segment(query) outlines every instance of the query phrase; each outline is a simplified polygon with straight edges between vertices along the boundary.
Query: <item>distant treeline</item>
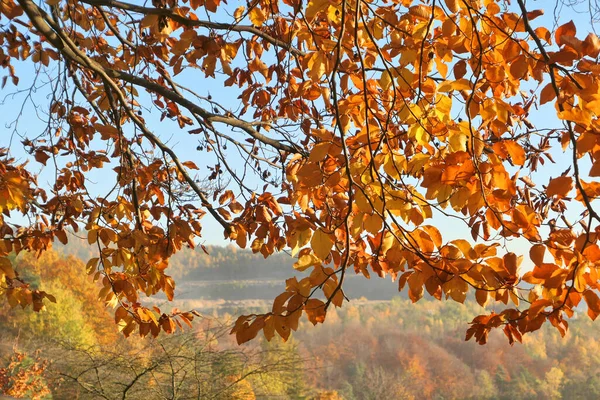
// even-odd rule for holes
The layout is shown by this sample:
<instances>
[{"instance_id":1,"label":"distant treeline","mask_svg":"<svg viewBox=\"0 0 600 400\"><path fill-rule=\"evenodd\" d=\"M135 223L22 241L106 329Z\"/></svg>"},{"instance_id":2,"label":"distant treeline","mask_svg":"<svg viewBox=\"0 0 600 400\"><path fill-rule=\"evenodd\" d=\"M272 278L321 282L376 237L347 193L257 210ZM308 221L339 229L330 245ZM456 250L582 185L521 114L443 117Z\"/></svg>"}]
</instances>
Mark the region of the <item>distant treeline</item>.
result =
<instances>
[{"instance_id":1,"label":"distant treeline","mask_svg":"<svg viewBox=\"0 0 600 400\"><path fill-rule=\"evenodd\" d=\"M244 250L234 246L207 246L203 247L199 246L193 249L185 248L178 252L170 259L168 273L176 279L191 280L250 280L260 278L264 280L286 279L290 277L290 273L294 262L292 257L285 253L275 254L266 259L260 254L254 254L249 250ZM97 256L98 248L90 245L84 240L79 240L71 234L69 243L65 247L56 241L54 245L55 250L61 253L73 255L83 260Z\"/></svg>"},{"instance_id":2,"label":"distant treeline","mask_svg":"<svg viewBox=\"0 0 600 400\"><path fill-rule=\"evenodd\" d=\"M114 323L111 307L104 308L96 299L99 287L86 276L84 263L72 257L64 258L49 250L40 259L30 254L19 255L16 265L20 273L28 276L28 281L37 281L40 289L50 291L58 300L41 313L34 313L29 309L0 307L0 392L0 394L37 399L69 399L124 398L125 388L128 399L181 398L250 399L263 398L319 400L466 399L600 399L600 341L597 337L598 325L587 318L570 318L568 335L563 339L550 325L525 337L523 343L510 347L500 331L493 332L486 346L463 341L468 321L483 311L474 301L464 304L424 299L415 304L400 297L388 302L352 302L328 313L325 323L314 326L304 317L288 343L259 341L237 347L228 334L233 317L253 310L239 308L228 315L224 309L208 313L176 336L163 336L156 340L122 337ZM251 288L251 282L230 281L243 287ZM218 287L223 283L211 281L201 285ZM251 304L268 306L269 302L247 302Z\"/></svg>"},{"instance_id":3,"label":"distant treeline","mask_svg":"<svg viewBox=\"0 0 600 400\"><path fill-rule=\"evenodd\" d=\"M175 278L177 285L177 299L197 299L195 298L238 300L245 299L266 299L271 300L285 289L285 280L295 275L299 277L306 275L293 269L295 259L286 253L277 253L265 259L261 254L254 254L249 250L240 249L234 246L206 246L205 251L199 246L194 249L184 248L170 259L170 265L167 273ZM352 299L364 297L370 300L389 300L396 296L406 294L398 294L398 282L392 282L390 278L382 279L375 276L369 281L349 273L344 285L345 294ZM73 255L83 260L97 256L97 247L89 246L86 241L73 239L65 246L55 243L55 249L60 253ZM214 283L199 286L193 283L197 281L213 281Z\"/></svg>"}]
</instances>

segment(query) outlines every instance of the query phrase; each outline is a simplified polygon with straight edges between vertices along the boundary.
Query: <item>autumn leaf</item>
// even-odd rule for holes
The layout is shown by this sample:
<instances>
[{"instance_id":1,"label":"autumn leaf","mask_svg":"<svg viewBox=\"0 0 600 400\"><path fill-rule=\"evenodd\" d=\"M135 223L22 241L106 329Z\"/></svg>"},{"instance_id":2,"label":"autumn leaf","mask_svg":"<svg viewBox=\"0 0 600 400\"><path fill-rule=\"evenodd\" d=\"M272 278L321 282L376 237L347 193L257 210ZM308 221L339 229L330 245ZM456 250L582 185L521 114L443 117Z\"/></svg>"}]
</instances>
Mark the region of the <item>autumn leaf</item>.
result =
<instances>
[{"instance_id":1,"label":"autumn leaf","mask_svg":"<svg viewBox=\"0 0 600 400\"><path fill-rule=\"evenodd\" d=\"M587 312L591 319L594 320L600 315L600 300L597 294L591 290L586 290L583 294L588 307L588 311Z\"/></svg>"},{"instance_id":2,"label":"autumn leaf","mask_svg":"<svg viewBox=\"0 0 600 400\"><path fill-rule=\"evenodd\" d=\"M521 145L516 142L512 141L506 141L504 143L511 158L514 164L522 166L526 163L526 155L525 151Z\"/></svg>"},{"instance_id":3,"label":"autumn leaf","mask_svg":"<svg viewBox=\"0 0 600 400\"><path fill-rule=\"evenodd\" d=\"M321 260L325 260L329 254L334 243L334 242L330 235L326 233L321 229L317 229L314 233L311 240L311 246L313 250L315 255Z\"/></svg>"},{"instance_id":4,"label":"autumn leaf","mask_svg":"<svg viewBox=\"0 0 600 400\"><path fill-rule=\"evenodd\" d=\"M583 46L583 50L585 54L592 58L596 58L600 53L600 40L596 34L590 32L585 38Z\"/></svg>"},{"instance_id":5,"label":"autumn leaf","mask_svg":"<svg viewBox=\"0 0 600 400\"><path fill-rule=\"evenodd\" d=\"M304 254L299 257L298 261L294 264L294 268L297 270L302 271L306 270L306 269L320 264L321 263L321 259L317 256L313 254Z\"/></svg>"},{"instance_id":6,"label":"autumn leaf","mask_svg":"<svg viewBox=\"0 0 600 400\"><path fill-rule=\"evenodd\" d=\"M265 13L261 9L257 7L253 7L248 14L250 20L254 26L260 27L265 23L266 19Z\"/></svg>"},{"instance_id":7,"label":"autumn leaf","mask_svg":"<svg viewBox=\"0 0 600 400\"><path fill-rule=\"evenodd\" d=\"M548 102L553 100L556 96L556 92L552 83L547 83L542 90L540 94L540 105L542 105Z\"/></svg>"},{"instance_id":8,"label":"autumn leaf","mask_svg":"<svg viewBox=\"0 0 600 400\"><path fill-rule=\"evenodd\" d=\"M559 46L563 46L569 38L575 37L576 33L576 26L572 20L567 23L562 25L556 30L555 35L555 41Z\"/></svg>"},{"instance_id":9,"label":"autumn leaf","mask_svg":"<svg viewBox=\"0 0 600 400\"><path fill-rule=\"evenodd\" d=\"M534 264L539 266L543 264L544 257L545 251L546 250L545 246L540 244L535 244L530 250L530 257Z\"/></svg>"},{"instance_id":10,"label":"autumn leaf","mask_svg":"<svg viewBox=\"0 0 600 400\"><path fill-rule=\"evenodd\" d=\"M566 197L572 189L573 185L573 179L568 176L562 176L555 178L551 179L546 189L546 193L549 197L553 196Z\"/></svg>"},{"instance_id":11,"label":"autumn leaf","mask_svg":"<svg viewBox=\"0 0 600 400\"><path fill-rule=\"evenodd\" d=\"M318 323L324 323L326 315L325 304L321 300L317 299L309 299L305 305L304 308L310 322L314 325Z\"/></svg>"},{"instance_id":12,"label":"autumn leaf","mask_svg":"<svg viewBox=\"0 0 600 400\"><path fill-rule=\"evenodd\" d=\"M460 9L459 6L459 1L457 0L445 0L446 7L453 13L455 13Z\"/></svg>"},{"instance_id":13,"label":"autumn leaf","mask_svg":"<svg viewBox=\"0 0 600 400\"><path fill-rule=\"evenodd\" d=\"M0 257L0 272L6 277L10 279L14 279L16 276L11 263L10 260L4 257Z\"/></svg>"}]
</instances>

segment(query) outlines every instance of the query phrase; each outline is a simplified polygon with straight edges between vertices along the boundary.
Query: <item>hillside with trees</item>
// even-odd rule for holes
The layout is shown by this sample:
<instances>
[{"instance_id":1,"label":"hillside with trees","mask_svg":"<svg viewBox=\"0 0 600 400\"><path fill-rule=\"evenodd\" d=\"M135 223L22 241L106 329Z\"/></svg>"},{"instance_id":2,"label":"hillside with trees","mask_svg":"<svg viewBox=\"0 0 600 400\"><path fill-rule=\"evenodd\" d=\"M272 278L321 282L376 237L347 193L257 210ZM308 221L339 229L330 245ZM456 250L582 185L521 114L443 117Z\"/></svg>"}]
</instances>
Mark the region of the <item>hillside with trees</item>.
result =
<instances>
[{"instance_id":1,"label":"hillside with trees","mask_svg":"<svg viewBox=\"0 0 600 400\"><path fill-rule=\"evenodd\" d=\"M187 299L218 299L235 300L254 299L271 300L285 289L285 281L289 276L289 270L297 260L285 252L266 258L247 249L240 249L233 246L206 246L201 249L184 249L172 256L169 262L169 271L178 283L175 288L175 296L176 300ZM398 284L389 280L377 280L366 286L360 277L349 276L346 285L347 297L355 299L363 297L372 300L389 300L398 295ZM72 255L83 260L93 258L94 250L86 241L74 239L66 245L55 243L56 250L61 254ZM300 278L306 274L299 272L295 274Z\"/></svg>"},{"instance_id":2,"label":"hillside with trees","mask_svg":"<svg viewBox=\"0 0 600 400\"><path fill-rule=\"evenodd\" d=\"M85 399L126 397L132 399L189 398L242 399L264 398L301 399L567 399L596 399L600 394L600 345L594 324L578 313L570 321L571 329L564 339L553 329L545 328L525 338L523 344L508 346L500 333L493 335L485 348L464 340L464 321L483 311L477 306L424 300L414 305L407 299L396 298L391 301L359 301L328 315L328 323L311 329L302 326L287 342L263 340L238 347L229 333L233 322L231 311L224 308L205 311L193 327L184 325L172 336L153 340L143 339L136 335L126 339L109 323L110 310L94 309L98 286L86 277L75 287L63 278L81 279L85 265L78 259L47 251L41 258L19 257L14 262L21 274L40 283L39 290L53 289L58 301L39 313L25 309L0 315L0 393L18 397L41 399ZM269 305L264 300L258 307L232 310L238 312L259 312ZM300 325L312 325L307 319Z\"/></svg>"}]
</instances>

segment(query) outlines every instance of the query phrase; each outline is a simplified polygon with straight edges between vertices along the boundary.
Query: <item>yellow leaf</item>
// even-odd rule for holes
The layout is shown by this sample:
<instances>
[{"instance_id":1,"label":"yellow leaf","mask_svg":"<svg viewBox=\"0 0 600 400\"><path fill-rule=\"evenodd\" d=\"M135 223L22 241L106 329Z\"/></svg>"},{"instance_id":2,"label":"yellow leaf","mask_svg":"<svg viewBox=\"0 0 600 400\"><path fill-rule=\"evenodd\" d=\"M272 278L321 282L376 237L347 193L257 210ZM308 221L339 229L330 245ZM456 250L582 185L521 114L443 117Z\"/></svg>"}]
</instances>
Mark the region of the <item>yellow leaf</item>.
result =
<instances>
[{"instance_id":1,"label":"yellow leaf","mask_svg":"<svg viewBox=\"0 0 600 400\"><path fill-rule=\"evenodd\" d=\"M432 240L436 247L440 248L443 242L442 243L442 238L441 234L437 228L433 226L429 225L424 225L423 228L427 232L429 236Z\"/></svg>"},{"instance_id":2,"label":"yellow leaf","mask_svg":"<svg viewBox=\"0 0 600 400\"><path fill-rule=\"evenodd\" d=\"M462 78L455 81L447 80L441 83L438 87L438 92L449 92L453 90L460 91L466 90L467 91L471 89L471 83L466 78Z\"/></svg>"},{"instance_id":3,"label":"yellow leaf","mask_svg":"<svg viewBox=\"0 0 600 400\"><path fill-rule=\"evenodd\" d=\"M325 10L327 8L329 8L329 1L327 0L312 0L310 1L309 1L305 12L306 18L310 21L312 21L316 15L318 13Z\"/></svg>"},{"instance_id":4,"label":"yellow leaf","mask_svg":"<svg viewBox=\"0 0 600 400\"><path fill-rule=\"evenodd\" d=\"M468 287L468 283L456 275L453 279L443 285L443 288L448 296L449 296L455 301L460 303L464 303L467 295Z\"/></svg>"},{"instance_id":5,"label":"yellow leaf","mask_svg":"<svg viewBox=\"0 0 600 400\"><path fill-rule=\"evenodd\" d=\"M242 18L245 10L245 6L240 6L235 10L234 15L234 17L236 21L237 22L241 21Z\"/></svg>"},{"instance_id":6,"label":"yellow leaf","mask_svg":"<svg viewBox=\"0 0 600 400\"><path fill-rule=\"evenodd\" d=\"M341 13L340 6L329 5L328 8L327 12L328 20L334 23L339 23L341 20Z\"/></svg>"},{"instance_id":7,"label":"yellow leaf","mask_svg":"<svg viewBox=\"0 0 600 400\"><path fill-rule=\"evenodd\" d=\"M146 15L142 20L139 25L140 29L150 28L156 25L157 25L159 16L157 15Z\"/></svg>"},{"instance_id":8,"label":"yellow leaf","mask_svg":"<svg viewBox=\"0 0 600 400\"><path fill-rule=\"evenodd\" d=\"M254 7L249 13L249 18L253 25L257 27L261 27L264 23L266 21L266 17L264 12L258 7Z\"/></svg>"},{"instance_id":9,"label":"yellow leaf","mask_svg":"<svg viewBox=\"0 0 600 400\"><path fill-rule=\"evenodd\" d=\"M423 20L427 20L431 18L431 8L423 5L417 5L409 8L409 14L413 15L414 16Z\"/></svg>"},{"instance_id":10,"label":"yellow leaf","mask_svg":"<svg viewBox=\"0 0 600 400\"><path fill-rule=\"evenodd\" d=\"M315 255L321 260L325 260L329 254L334 243L333 239L332 239L330 234L325 233L321 228L315 231L311 240L311 246Z\"/></svg>"},{"instance_id":11,"label":"yellow leaf","mask_svg":"<svg viewBox=\"0 0 600 400\"><path fill-rule=\"evenodd\" d=\"M308 73L309 77L314 81L319 81L321 77L327 72L328 68L328 63L327 59L325 55L322 51L318 51L313 54L308 63L309 72Z\"/></svg>"},{"instance_id":12,"label":"yellow leaf","mask_svg":"<svg viewBox=\"0 0 600 400\"><path fill-rule=\"evenodd\" d=\"M99 258L92 258L87 262L86 266L86 270L88 274L91 274L96 271L97 266L99 261Z\"/></svg>"},{"instance_id":13,"label":"yellow leaf","mask_svg":"<svg viewBox=\"0 0 600 400\"><path fill-rule=\"evenodd\" d=\"M88 232L88 243L91 244L95 244L97 241L98 235L98 231L95 229L93 229Z\"/></svg>"},{"instance_id":14,"label":"yellow leaf","mask_svg":"<svg viewBox=\"0 0 600 400\"><path fill-rule=\"evenodd\" d=\"M395 179L399 179L401 173L405 170L406 158L402 155L397 155L390 153L385 156L384 170L391 178Z\"/></svg>"},{"instance_id":15,"label":"yellow leaf","mask_svg":"<svg viewBox=\"0 0 600 400\"><path fill-rule=\"evenodd\" d=\"M313 266L320 265L321 261L318 257L313 254L305 254L301 256L300 256L298 260L293 266L296 270L303 271Z\"/></svg>"},{"instance_id":16,"label":"yellow leaf","mask_svg":"<svg viewBox=\"0 0 600 400\"><path fill-rule=\"evenodd\" d=\"M389 89L391 85L392 81L390 74L387 70L383 72L382 73L379 82L380 86L384 91Z\"/></svg>"},{"instance_id":17,"label":"yellow leaf","mask_svg":"<svg viewBox=\"0 0 600 400\"><path fill-rule=\"evenodd\" d=\"M10 279L14 279L16 276L11 263L9 259L1 256L0 261L0 270L4 275Z\"/></svg>"}]
</instances>

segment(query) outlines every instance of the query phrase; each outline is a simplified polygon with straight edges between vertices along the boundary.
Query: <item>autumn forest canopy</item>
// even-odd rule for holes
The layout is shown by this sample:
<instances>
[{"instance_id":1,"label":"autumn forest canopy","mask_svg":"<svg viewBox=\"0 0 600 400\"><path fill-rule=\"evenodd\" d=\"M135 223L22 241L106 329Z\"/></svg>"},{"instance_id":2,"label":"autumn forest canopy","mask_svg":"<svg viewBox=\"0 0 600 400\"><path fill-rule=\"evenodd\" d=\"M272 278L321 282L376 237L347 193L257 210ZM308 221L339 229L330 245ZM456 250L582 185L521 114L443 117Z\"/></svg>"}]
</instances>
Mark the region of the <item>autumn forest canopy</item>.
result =
<instances>
[{"instance_id":1,"label":"autumn forest canopy","mask_svg":"<svg viewBox=\"0 0 600 400\"><path fill-rule=\"evenodd\" d=\"M594 31L600 9L594 0L543 2L520 0L281 0L250 0L245 4L215 0L153 0L151 5L133 0L0 0L0 55L4 133L0 153L0 291L6 307L31 307L35 312L60 299L46 286L34 285L17 265L22 254L40 257L54 246L83 237L93 250L85 261L87 274L101 286L92 297L114 312L114 320L124 335L158 336L191 324L199 312L156 305L149 297L174 298L176 283L168 260L186 247L204 253L207 238L220 236L267 259L285 251L296 258L283 292L274 297L270 311L239 316L232 330L239 344L249 341L262 332L268 341L276 335L286 340L305 318L314 325L325 322L328 312L351 301L343 286L350 275L394 279L413 302L426 297L496 306L465 323L466 337L484 345L491 330L501 328L511 344L548 322L564 336L574 312L582 309L593 320L599 315L600 215L595 209L600 192L600 40Z\"/></svg>"},{"instance_id":2,"label":"autumn forest canopy","mask_svg":"<svg viewBox=\"0 0 600 400\"><path fill-rule=\"evenodd\" d=\"M151 339L134 334L126 338L114 328L112 311L96 300L99 282L93 282L85 273L84 256L91 250L85 241L72 241L66 246L58 245L40 257L23 252L13 263L34 288L53 292L58 302L37 313L28 308L0 308L0 394L36 400L63 399L195 399L242 400L267 399L321 400L520 399L596 399L600 397L600 347L596 324L578 310L571 319L568 335L564 338L549 324L532 334L524 336L522 345L509 346L501 330L492 331L486 346L464 341L465 322L483 310L474 300L464 304L426 299L413 304L404 292L398 297L396 283L381 278L365 286L362 276L348 275L345 286L352 303L329 311L326 322L315 327L305 318L300 318L298 330L284 344L279 337L268 341L261 336L239 347L230 334L230 325L241 312L260 313L270 309L274 288L257 302L255 296L263 294L256 290L240 302L222 300L240 298L239 281L225 281L233 264L239 266L238 274L257 269L267 278L286 271L272 265L262 270L265 263L276 262L289 268L294 261L289 256L255 257L250 261L251 251L222 247L207 247L210 255L185 248L170 259L170 269L179 283L173 305L183 309L198 308L203 317L194 321L192 328ZM207 298L207 290L190 292L193 298L184 296L190 270L206 277L221 279L217 303ZM357 299L379 285L388 287L388 301ZM158 304L165 302L163 295L153 298Z\"/></svg>"}]
</instances>

